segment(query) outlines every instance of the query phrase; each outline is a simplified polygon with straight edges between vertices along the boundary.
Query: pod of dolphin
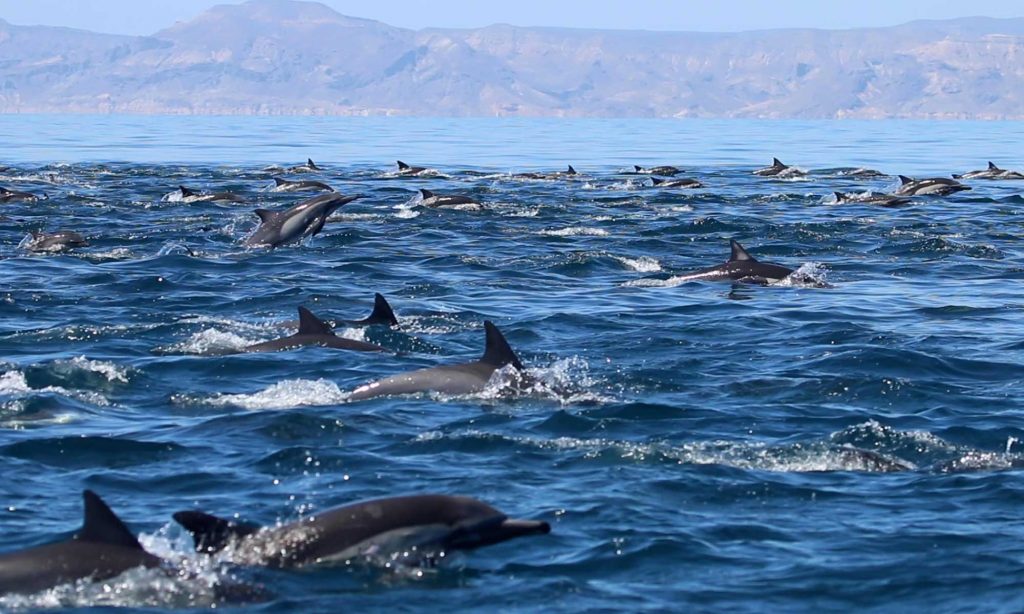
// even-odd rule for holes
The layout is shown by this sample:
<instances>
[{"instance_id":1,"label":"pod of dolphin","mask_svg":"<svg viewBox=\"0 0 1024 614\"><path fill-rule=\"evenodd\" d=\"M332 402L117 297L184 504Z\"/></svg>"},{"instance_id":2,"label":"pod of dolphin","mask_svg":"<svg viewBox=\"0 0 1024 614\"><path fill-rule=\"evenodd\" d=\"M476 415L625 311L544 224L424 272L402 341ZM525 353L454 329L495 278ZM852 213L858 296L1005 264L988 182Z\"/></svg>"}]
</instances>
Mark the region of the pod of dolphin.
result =
<instances>
[{"instance_id":1,"label":"pod of dolphin","mask_svg":"<svg viewBox=\"0 0 1024 614\"><path fill-rule=\"evenodd\" d=\"M514 519L480 501L466 496L427 494L371 500L339 507L283 525L265 528L196 511L179 511L172 517L193 536L196 552L226 557L237 565L289 568L343 562L367 556L371 552L409 550L427 553L473 549L525 536L549 533L550 525L544 521ZM82 579L105 580L134 568L159 568L175 574L170 563L146 551L134 535L98 495L88 490L83 492L84 518L81 528L66 540L0 555L0 594L29 594ZM491 321L484 321L485 349L478 360L417 370L369 382L351 390L348 400L357 401L386 396L432 392L461 395L482 392L496 370L513 369L521 384L530 381L522 363L498 328ZM261 223L242 243L249 248L277 248L319 234L331 213L361 196L340 194L322 181L274 178L276 192L318 191L322 193L282 210L255 209ZM893 194L871 193L852 195L834 191L835 203L852 202L890 207L909 205L917 196L941 196L972 189L959 180L1024 180L1024 173L1001 169L990 161L987 168L952 176L917 179L899 175L900 184ZM313 346L364 352L387 352L385 347L337 336L331 325L300 305L296 334L244 347L241 352L271 352ZM727 262L682 275L682 281L724 281L761 285L776 283L794 274L793 268L759 261L733 239ZM21 246L33 251L54 252L89 245L78 232L63 230L51 233L33 232ZM678 177L683 171L673 166L635 167L629 174L650 176L653 188L702 188L700 181ZM420 189L421 206L477 210L486 206L469 196ZM398 318L384 297L376 293L373 311L364 319L340 322L347 326L398 326ZM182 202L245 202L242 196L228 192L201 192L179 185L179 196ZM776 160L769 166L752 171L755 175L779 179L805 176L807 172ZM580 175L570 164L566 171L517 173L512 178L556 181ZM0 203L41 200L46 196L0 187ZM429 176L434 170L398 161L398 177ZM321 171L311 158L307 163L281 170L294 173ZM868 169L855 169L850 177L880 177L886 174Z\"/></svg>"}]
</instances>

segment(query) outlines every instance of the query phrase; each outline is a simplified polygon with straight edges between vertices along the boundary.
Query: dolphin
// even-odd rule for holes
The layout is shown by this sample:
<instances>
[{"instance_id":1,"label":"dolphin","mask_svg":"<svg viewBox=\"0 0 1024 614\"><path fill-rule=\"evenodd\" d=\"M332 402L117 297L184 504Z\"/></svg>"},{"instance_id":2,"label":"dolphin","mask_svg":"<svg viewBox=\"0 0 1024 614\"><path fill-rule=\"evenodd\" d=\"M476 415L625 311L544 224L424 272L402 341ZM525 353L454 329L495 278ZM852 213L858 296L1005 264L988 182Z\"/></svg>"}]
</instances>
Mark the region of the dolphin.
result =
<instances>
[{"instance_id":1,"label":"dolphin","mask_svg":"<svg viewBox=\"0 0 1024 614\"><path fill-rule=\"evenodd\" d=\"M681 281L716 281L727 280L764 285L782 280L794 272L792 269L776 264L760 262L754 258L736 241L730 239L731 253L729 260L724 264L711 267L683 275Z\"/></svg>"},{"instance_id":2,"label":"dolphin","mask_svg":"<svg viewBox=\"0 0 1024 614\"><path fill-rule=\"evenodd\" d=\"M484 390L493 372L507 365L511 365L518 371L522 372L523 366L503 335L491 321L484 321L486 339L484 353L480 359L472 362L428 368L400 374L365 384L354 389L348 398L351 402L383 396L419 393L431 391L454 395L475 393Z\"/></svg>"},{"instance_id":3,"label":"dolphin","mask_svg":"<svg viewBox=\"0 0 1024 614\"><path fill-rule=\"evenodd\" d=\"M847 177L866 178L884 177L888 175L884 173L876 170L860 167L850 170L841 172L840 174Z\"/></svg>"},{"instance_id":4,"label":"dolphin","mask_svg":"<svg viewBox=\"0 0 1024 614\"><path fill-rule=\"evenodd\" d=\"M648 174L673 177L683 171L679 168L672 166L658 166L649 168L645 168L634 164L634 172L637 174Z\"/></svg>"},{"instance_id":5,"label":"dolphin","mask_svg":"<svg viewBox=\"0 0 1024 614\"><path fill-rule=\"evenodd\" d=\"M15 593L30 594L86 578L105 580L137 567L154 568L161 566L162 560L144 550L135 537L100 497L90 490L85 490L83 494L84 504L84 520L81 528L69 539L41 546L0 554L0 594Z\"/></svg>"},{"instance_id":6,"label":"dolphin","mask_svg":"<svg viewBox=\"0 0 1024 614\"><path fill-rule=\"evenodd\" d=\"M329 325L318 318L304 307L300 306L298 310L299 314L299 327L296 334L283 338L251 345L242 349L243 352L271 352L313 345L332 348L358 351L379 352L387 351L382 347L369 343L336 336Z\"/></svg>"},{"instance_id":7,"label":"dolphin","mask_svg":"<svg viewBox=\"0 0 1024 614\"><path fill-rule=\"evenodd\" d=\"M465 209L479 210L483 208L480 202L468 196L460 195L438 195L426 189L419 189L422 199L419 204L427 207L438 208L458 206Z\"/></svg>"},{"instance_id":8,"label":"dolphin","mask_svg":"<svg viewBox=\"0 0 1024 614\"><path fill-rule=\"evenodd\" d=\"M19 201L35 201L40 200L40 197L34 194L26 192L11 190L7 188L0 186L0 203L3 203Z\"/></svg>"},{"instance_id":9,"label":"dolphin","mask_svg":"<svg viewBox=\"0 0 1024 614\"><path fill-rule=\"evenodd\" d=\"M311 158L307 158L307 162L305 164L293 166L288 168L287 171L292 172L306 172L323 170L319 166L315 164Z\"/></svg>"},{"instance_id":10,"label":"dolphin","mask_svg":"<svg viewBox=\"0 0 1024 614\"><path fill-rule=\"evenodd\" d=\"M359 195L345 196L335 193L314 196L283 211L276 212L265 209L256 209L255 213L261 220L260 226L243 242L247 246L264 246L275 247L307 237L316 235L323 227L328 216L341 206L357 199Z\"/></svg>"},{"instance_id":11,"label":"dolphin","mask_svg":"<svg viewBox=\"0 0 1024 614\"><path fill-rule=\"evenodd\" d=\"M941 177L916 180L903 175L899 175L901 184L894 193L899 196L910 196L923 195L944 196L960 191L972 189L955 180Z\"/></svg>"},{"instance_id":12,"label":"dolphin","mask_svg":"<svg viewBox=\"0 0 1024 614\"><path fill-rule=\"evenodd\" d=\"M806 176L806 172L793 166L789 166L783 163L777 158L773 158L773 163L771 166L758 169L752 172L756 175L773 177L782 176Z\"/></svg>"},{"instance_id":13,"label":"dolphin","mask_svg":"<svg viewBox=\"0 0 1024 614\"><path fill-rule=\"evenodd\" d=\"M322 191L335 192L333 188L323 182L311 180L292 181L280 178L272 178L275 182L275 191L282 192L310 190L308 191Z\"/></svg>"},{"instance_id":14,"label":"dolphin","mask_svg":"<svg viewBox=\"0 0 1024 614\"><path fill-rule=\"evenodd\" d=\"M869 192L865 195L853 195L846 193L837 191L833 192L837 204L860 203L877 205L885 207L895 207L905 205L911 202L911 198L873 192Z\"/></svg>"},{"instance_id":15,"label":"dolphin","mask_svg":"<svg viewBox=\"0 0 1024 614\"><path fill-rule=\"evenodd\" d=\"M951 176L955 179L1006 179L1019 180L1024 179L1024 174L1019 172L1002 169L996 166L993 162L989 161L987 169L970 171L959 175L955 174Z\"/></svg>"},{"instance_id":16,"label":"dolphin","mask_svg":"<svg viewBox=\"0 0 1024 614\"><path fill-rule=\"evenodd\" d=\"M377 499L327 510L282 526L261 528L257 525L220 518L200 511L181 511L172 517L192 534L197 552L212 554L227 549L235 563L278 568L292 568L320 564L342 563L356 558L391 554L412 549L425 550L425 554L441 551L470 550L524 536L550 533L550 525L543 521L513 519L485 503L469 497L427 494Z\"/></svg>"},{"instance_id":17,"label":"dolphin","mask_svg":"<svg viewBox=\"0 0 1024 614\"><path fill-rule=\"evenodd\" d=\"M547 180L556 179L578 175L578 173L572 165L568 165L567 170L543 173L532 172L518 173L513 175L512 177L530 179L543 179Z\"/></svg>"},{"instance_id":18,"label":"dolphin","mask_svg":"<svg viewBox=\"0 0 1024 614\"><path fill-rule=\"evenodd\" d=\"M245 202L244 198L236 194L229 192L218 192L203 194L190 189L184 186L179 186L182 201L190 203L197 202Z\"/></svg>"},{"instance_id":19,"label":"dolphin","mask_svg":"<svg viewBox=\"0 0 1024 614\"><path fill-rule=\"evenodd\" d=\"M423 173L428 170L424 167L411 166L407 164L400 160L396 161L398 168L398 173L401 175L415 175Z\"/></svg>"},{"instance_id":20,"label":"dolphin","mask_svg":"<svg viewBox=\"0 0 1024 614\"><path fill-rule=\"evenodd\" d=\"M79 247L85 247L89 246L88 241L80 234L74 231L63 230L50 233L46 233L34 231L31 234L31 239L23 245L30 251L43 252L55 252L64 251Z\"/></svg>"},{"instance_id":21,"label":"dolphin","mask_svg":"<svg viewBox=\"0 0 1024 614\"><path fill-rule=\"evenodd\" d=\"M667 188L699 188L704 187L702 183L694 179L662 179L655 177L651 177L652 185L654 187Z\"/></svg>"}]
</instances>

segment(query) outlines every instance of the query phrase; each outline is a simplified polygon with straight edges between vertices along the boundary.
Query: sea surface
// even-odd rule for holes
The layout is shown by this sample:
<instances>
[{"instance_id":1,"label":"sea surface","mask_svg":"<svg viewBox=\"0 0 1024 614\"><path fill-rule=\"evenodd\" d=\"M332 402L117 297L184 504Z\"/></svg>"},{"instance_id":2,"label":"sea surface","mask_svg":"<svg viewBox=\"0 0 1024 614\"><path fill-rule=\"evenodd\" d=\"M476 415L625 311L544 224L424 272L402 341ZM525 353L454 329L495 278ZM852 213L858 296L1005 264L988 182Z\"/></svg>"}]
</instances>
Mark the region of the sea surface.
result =
<instances>
[{"instance_id":1,"label":"sea surface","mask_svg":"<svg viewBox=\"0 0 1024 614\"><path fill-rule=\"evenodd\" d=\"M1024 171L1024 123L931 122L34 116L0 115L0 186L47 196L46 200L0 204L0 548L10 551L64 538L80 526L83 488L99 493L151 550L189 573L134 570L116 579L0 598L0 610L105 605L161 609L228 607L246 611L848 611L1015 612L1024 604L1024 181L967 181L972 190L945 197L919 197L902 209L834 202L833 192L892 191L898 175L945 176L995 164ZM196 555L171 513L192 508L270 525L364 499L414 493L471 494L515 517L547 520L553 532L421 563L368 561L297 571L239 568ZM417 368L474 360L482 353L484 320L498 325L541 386L520 392L501 373L478 395L435 394L348 403L347 392L368 380ZM360 199L340 209L317 237L273 250L241 245L257 223L254 208L285 208L313 194L274 191L274 176L320 180ZM401 321L398 329L338 327L338 333L396 350L380 355L316 348L259 354L236 353L246 345L285 336L300 304L328 320L366 317L376 291L387 297ZM735 238L757 258L799 270L799 279L770 284L683 281L683 274L724 262ZM78 230L91 244L63 254L27 251L30 230ZM633 166L676 165L704 189L654 188ZM475 196L485 211L421 208L417 189ZM211 586L229 578L265 588L257 602L218 602ZM245 203L183 202L177 186L241 194ZM774 156L809 173L780 179L754 176ZM571 163L580 174L537 181L513 173L562 171ZM433 169L421 177L398 176L395 159ZM309 157L324 170L300 174L286 170ZM865 179L849 173L862 166L886 174Z\"/></svg>"}]
</instances>

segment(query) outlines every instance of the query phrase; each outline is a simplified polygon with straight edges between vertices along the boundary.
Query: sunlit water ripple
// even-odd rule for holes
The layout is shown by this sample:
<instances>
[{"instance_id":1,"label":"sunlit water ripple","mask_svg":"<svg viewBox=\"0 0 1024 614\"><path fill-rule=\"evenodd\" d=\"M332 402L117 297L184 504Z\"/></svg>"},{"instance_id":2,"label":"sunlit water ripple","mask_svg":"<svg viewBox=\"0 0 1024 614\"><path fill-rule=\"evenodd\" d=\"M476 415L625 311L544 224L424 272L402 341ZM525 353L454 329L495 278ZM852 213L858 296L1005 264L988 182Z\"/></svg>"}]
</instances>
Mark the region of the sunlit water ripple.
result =
<instances>
[{"instance_id":1,"label":"sunlit water ripple","mask_svg":"<svg viewBox=\"0 0 1024 614\"><path fill-rule=\"evenodd\" d=\"M0 204L0 470L4 476L0 531L4 551L53 541L79 525L83 487L98 491L156 553L202 568L170 514L191 506L268 523L366 498L421 492L470 494L516 516L548 520L553 533L485 549L419 571L345 568L304 572L204 569L206 575L238 574L272 592L267 611L437 608L520 610L767 610L854 609L1020 611L1024 564L1024 482L1022 224L1024 182L973 181L971 191L898 209L832 204L831 193L893 190L897 174L946 175L996 163L1020 171L1021 124L897 122L706 122L694 121L28 117L0 116L0 186L48 195L47 201ZM470 397L421 396L347 403L347 391L377 376L477 357L488 318L498 325L548 392L513 396L498 382ZM288 207L304 194L274 192L270 164L297 165L309 155L326 169L306 176L365 197L343 208L315 239L273 251L240 246L257 221L252 209ZM341 328L340 333L398 350L383 356L314 348L271 354L222 354L285 334L299 304L330 318L364 318L377 291L388 297L403 323L398 331ZM177 607L209 604L208 590L134 571L109 586L79 586L0 600L0 608L101 605ZM767 287L677 281L681 274L726 260L733 237L759 258L803 271L832 287L785 283ZM80 231L92 245L63 255L31 254L18 245L35 229ZM634 165L675 164L707 187L695 190L654 189L645 176L622 174ZM488 206L481 213L416 207L418 188L473 195ZM184 203L173 194L178 185L243 194L246 204ZM806 179L779 181L750 174L774 155L810 171ZM581 177L523 181L509 172L561 170L571 162ZM428 177L396 177L395 157L438 170ZM891 176L857 180L843 169L873 167Z\"/></svg>"}]
</instances>

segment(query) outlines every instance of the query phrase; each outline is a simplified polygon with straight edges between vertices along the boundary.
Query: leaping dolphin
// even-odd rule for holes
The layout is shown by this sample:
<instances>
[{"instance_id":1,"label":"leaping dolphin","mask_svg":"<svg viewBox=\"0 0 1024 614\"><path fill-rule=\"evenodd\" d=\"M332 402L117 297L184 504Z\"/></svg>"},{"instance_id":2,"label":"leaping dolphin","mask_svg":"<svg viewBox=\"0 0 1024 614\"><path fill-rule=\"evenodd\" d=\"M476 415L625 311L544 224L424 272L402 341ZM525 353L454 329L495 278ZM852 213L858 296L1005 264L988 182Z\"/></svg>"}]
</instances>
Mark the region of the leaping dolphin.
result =
<instances>
[{"instance_id":1,"label":"leaping dolphin","mask_svg":"<svg viewBox=\"0 0 1024 614\"><path fill-rule=\"evenodd\" d=\"M962 184L956 180L941 177L916 180L903 175L899 175L901 185L896 189L894 193L899 196L915 196L920 195L943 196L966 190L971 190L971 187Z\"/></svg>"},{"instance_id":2,"label":"leaping dolphin","mask_svg":"<svg viewBox=\"0 0 1024 614\"><path fill-rule=\"evenodd\" d=\"M285 350L305 346L318 346L356 351L379 352L387 351L383 347L369 343L337 336L329 325L318 318L314 314L301 305L298 309L299 315L299 328L296 334L283 338L251 345L243 348L242 352L271 352Z\"/></svg>"},{"instance_id":3,"label":"leaping dolphin","mask_svg":"<svg viewBox=\"0 0 1024 614\"><path fill-rule=\"evenodd\" d=\"M470 394L482 391L495 371L507 365L511 365L518 371L523 371L523 366L503 335L491 321L484 321L486 339L484 354L479 360L467 363L434 367L408 372L365 384L354 389L348 398L351 402L383 396L420 393L433 391L453 395Z\"/></svg>"},{"instance_id":4,"label":"leaping dolphin","mask_svg":"<svg viewBox=\"0 0 1024 614\"><path fill-rule=\"evenodd\" d=\"M343 205L353 201L360 197L359 195L345 196L335 193L316 196L303 201L283 211L276 212L265 209L254 210L261 221L260 226L243 242L247 246L262 246L275 247L315 235L320 232L330 214Z\"/></svg>"},{"instance_id":5,"label":"leaping dolphin","mask_svg":"<svg viewBox=\"0 0 1024 614\"><path fill-rule=\"evenodd\" d=\"M292 181L275 177L275 191L281 192L300 191L308 190L309 191L323 191L334 192L335 190L327 184L320 181L310 180L304 180Z\"/></svg>"},{"instance_id":6,"label":"leaping dolphin","mask_svg":"<svg viewBox=\"0 0 1024 614\"><path fill-rule=\"evenodd\" d=\"M1007 170L997 167L993 162L989 161L987 169L970 171L961 175L955 174L951 176L955 179L991 179L1014 180L1020 180L1024 179L1024 174L1016 171Z\"/></svg>"},{"instance_id":7,"label":"leaping dolphin","mask_svg":"<svg viewBox=\"0 0 1024 614\"><path fill-rule=\"evenodd\" d=\"M245 202L244 198L236 194L226 191L203 194L195 191L184 186L179 186L180 195L183 202L191 203L198 202Z\"/></svg>"},{"instance_id":8,"label":"leaping dolphin","mask_svg":"<svg viewBox=\"0 0 1024 614\"><path fill-rule=\"evenodd\" d=\"M460 208L470 208L478 210L483 208L480 202L468 196L460 195L438 195L429 190L423 189L419 190L422 199L419 204L426 207L437 208L460 206Z\"/></svg>"},{"instance_id":9,"label":"leaping dolphin","mask_svg":"<svg viewBox=\"0 0 1024 614\"><path fill-rule=\"evenodd\" d=\"M84 520L81 528L67 540L8 553L0 554L0 593L30 594L86 578L105 581L135 567L153 568L161 566L161 559L145 551L136 538L98 495L86 489L83 493L84 505Z\"/></svg>"},{"instance_id":10,"label":"leaping dolphin","mask_svg":"<svg viewBox=\"0 0 1024 614\"><path fill-rule=\"evenodd\" d=\"M711 267L681 276L681 281L716 281L727 280L764 285L782 280L795 271L783 266L771 263L763 263L754 259L737 241L730 239L731 253L729 260L724 264Z\"/></svg>"},{"instance_id":11,"label":"leaping dolphin","mask_svg":"<svg viewBox=\"0 0 1024 614\"><path fill-rule=\"evenodd\" d=\"M758 169L752 172L756 175L774 177L781 176L803 176L808 173L796 167L787 165L783 163L777 158L773 158L773 163L771 166Z\"/></svg>"},{"instance_id":12,"label":"leaping dolphin","mask_svg":"<svg viewBox=\"0 0 1024 614\"><path fill-rule=\"evenodd\" d=\"M649 168L645 168L638 165L634 165L634 172L637 174L647 174L665 176L671 177L682 172L679 168L672 166L658 166Z\"/></svg>"},{"instance_id":13,"label":"leaping dolphin","mask_svg":"<svg viewBox=\"0 0 1024 614\"><path fill-rule=\"evenodd\" d=\"M414 495L373 500L328 510L282 526L261 528L257 525L220 518L198 511L184 511L173 514L174 519L192 534L197 552L212 554L229 548L232 562L248 565L288 568L319 564L339 563L372 555L384 555L411 549L430 552L474 549L524 536L550 533L550 524L542 521L513 519L485 503L469 497L440 495Z\"/></svg>"}]
</instances>

